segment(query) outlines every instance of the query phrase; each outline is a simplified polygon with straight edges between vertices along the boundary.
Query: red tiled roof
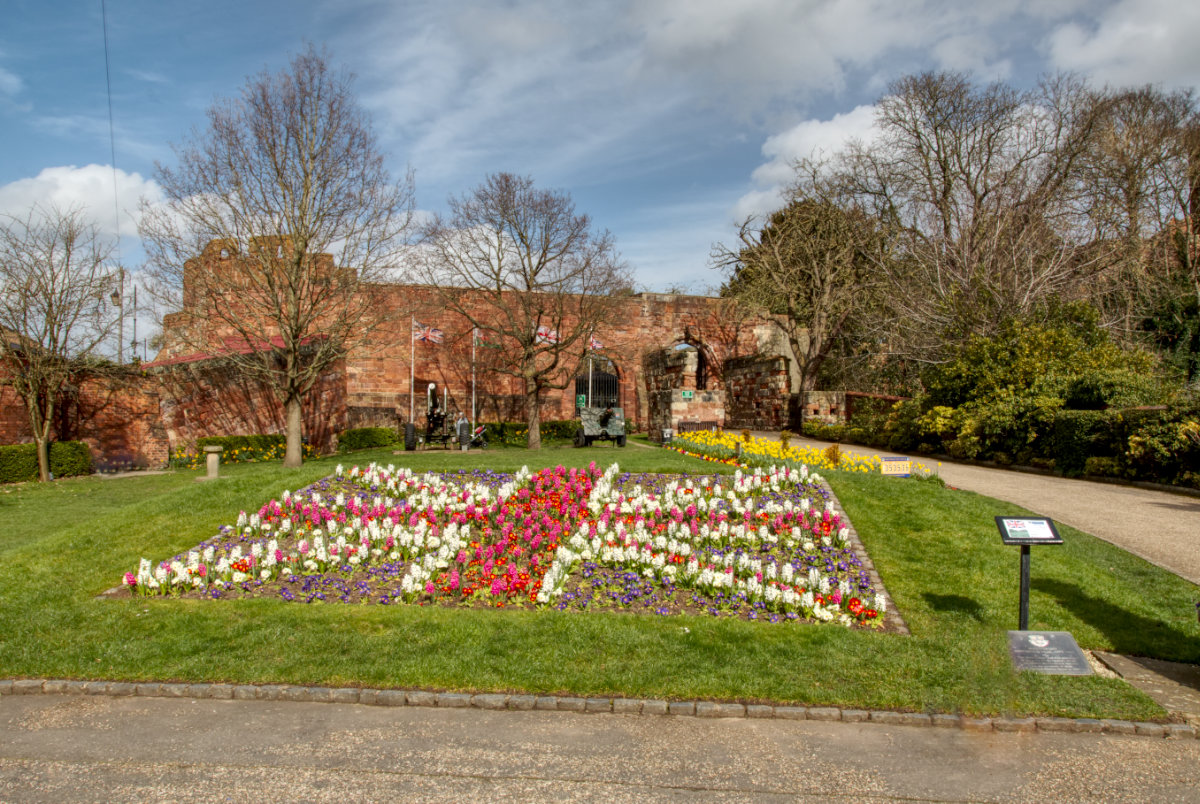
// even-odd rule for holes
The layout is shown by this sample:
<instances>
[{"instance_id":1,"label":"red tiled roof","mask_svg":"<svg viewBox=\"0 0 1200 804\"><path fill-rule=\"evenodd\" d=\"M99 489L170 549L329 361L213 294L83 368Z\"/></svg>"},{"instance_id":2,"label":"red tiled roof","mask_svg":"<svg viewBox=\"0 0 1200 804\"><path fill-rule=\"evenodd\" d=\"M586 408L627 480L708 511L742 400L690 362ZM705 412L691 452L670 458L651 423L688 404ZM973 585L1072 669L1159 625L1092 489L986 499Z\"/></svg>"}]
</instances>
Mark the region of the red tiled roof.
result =
<instances>
[{"instance_id":1,"label":"red tiled roof","mask_svg":"<svg viewBox=\"0 0 1200 804\"><path fill-rule=\"evenodd\" d=\"M142 364L141 368L152 368L198 362L223 357L232 354L246 354L283 348L284 344L282 336L274 336L267 340L259 340L252 343L243 338L231 336L222 339L222 347L216 351L208 352L198 352L166 358L156 360ZM317 335L301 339L301 345L305 345L319 339L325 339L326 335Z\"/></svg>"}]
</instances>

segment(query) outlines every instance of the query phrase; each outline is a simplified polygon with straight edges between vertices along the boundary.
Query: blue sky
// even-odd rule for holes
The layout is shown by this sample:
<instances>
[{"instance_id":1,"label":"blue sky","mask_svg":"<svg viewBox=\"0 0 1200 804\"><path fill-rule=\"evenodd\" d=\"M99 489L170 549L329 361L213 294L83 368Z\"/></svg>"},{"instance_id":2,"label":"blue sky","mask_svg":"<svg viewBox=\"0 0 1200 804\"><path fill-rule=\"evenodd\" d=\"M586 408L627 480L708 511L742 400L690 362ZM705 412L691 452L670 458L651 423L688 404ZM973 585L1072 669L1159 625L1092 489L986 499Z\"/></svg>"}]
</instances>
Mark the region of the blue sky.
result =
<instances>
[{"instance_id":1,"label":"blue sky","mask_svg":"<svg viewBox=\"0 0 1200 804\"><path fill-rule=\"evenodd\" d=\"M344 0L236 1L106 0L118 187L115 205L100 0L4 0L0 42L0 212L20 214L33 203L84 204L106 230L113 233L119 205L123 260L140 260L134 217L139 197L155 198L154 162L173 163L171 144L181 142L215 98L236 95L249 74L282 68L306 40L327 46L335 61L356 72L359 100L370 113L394 174L415 169L418 207L434 211L499 169L531 175L540 186L567 190L600 228L610 229L642 288L685 287L697 293L721 281L707 261L712 243L732 240L738 219L774 208L791 160L869 131L873 104L893 80L907 72L948 68L1028 87L1045 71L1075 70L1098 84L1200 86L1200 3L1171 0L1023 0L896 2L892 0L509 0L505 2Z\"/></svg>"}]
</instances>

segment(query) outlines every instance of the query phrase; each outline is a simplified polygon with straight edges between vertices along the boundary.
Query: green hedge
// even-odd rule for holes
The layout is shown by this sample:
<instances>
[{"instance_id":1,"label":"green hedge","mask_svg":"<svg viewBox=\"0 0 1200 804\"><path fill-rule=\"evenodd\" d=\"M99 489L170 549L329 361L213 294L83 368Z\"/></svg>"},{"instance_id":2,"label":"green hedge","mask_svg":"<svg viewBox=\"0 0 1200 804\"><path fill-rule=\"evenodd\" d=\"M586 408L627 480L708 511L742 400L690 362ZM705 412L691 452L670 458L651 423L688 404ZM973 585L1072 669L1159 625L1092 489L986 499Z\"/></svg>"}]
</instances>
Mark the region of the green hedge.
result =
<instances>
[{"instance_id":1,"label":"green hedge","mask_svg":"<svg viewBox=\"0 0 1200 804\"><path fill-rule=\"evenodd\" d=\"M393 446L401 442L401 437L394 429L386 427L366 427L346 430L339 434L338 447L341 452Z\"/></svg>"},{"instance_id":2,"label":"green hedge","mask_svg":"<svg viewBox=\"0 0 1200 804\"><path fill-rule=\"evenodd\" d=\"M38 468L36 444L24 444L0 446L0 483L35 481L38 477ZM85 442L52 442L49 449L50 471L54 478L90 474L92 470L92 461L89 448Z\"/></svg>"}]
</instances>

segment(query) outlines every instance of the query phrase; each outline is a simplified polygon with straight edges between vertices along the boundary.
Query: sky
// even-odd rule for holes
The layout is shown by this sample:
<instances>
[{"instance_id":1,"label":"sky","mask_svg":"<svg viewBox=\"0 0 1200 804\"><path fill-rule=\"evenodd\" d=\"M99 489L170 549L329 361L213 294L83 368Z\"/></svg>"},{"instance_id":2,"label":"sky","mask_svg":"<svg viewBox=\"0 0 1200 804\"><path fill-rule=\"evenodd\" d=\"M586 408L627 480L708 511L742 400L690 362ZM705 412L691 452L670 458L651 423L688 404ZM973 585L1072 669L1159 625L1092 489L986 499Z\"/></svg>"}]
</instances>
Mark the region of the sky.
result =
<instances>
[{"instance_id":1,"label":"sky","mask_svg":"<svg viewBox=\"0 0 1200 804\"><path fill-rule=\"evenodd\" d=\"M135 230L139 199L157 199L156 165L174 165L173 145L184 142L216 99L237 96L250 75L281 70L308 42L327 47L335 63L355 72L358 100L368 112L394 177L415 170L417 206L435 213L497 170L531 176L539 187L567 191L598 228L610 230L640 289L707 292L723 279L708 261L713 243L733 243L740 220L778 207L795 159L836 150L850 137L870 137L874 104L898 77L925 70L964 70L980 81L1002 80L1023 89L1051 71L1075 71L1100 86L1156 84L1169 89L1200 86L1200 3L1171 0L693 0L504 0L204 0L103 0L67 0L3 0L0 38L0 214L23 215L34 204L84 207L107 234L120 236L120 259L133 267L142 257ZM112 119L106 79L105 19Z\"/></svg>"}]
</instances>

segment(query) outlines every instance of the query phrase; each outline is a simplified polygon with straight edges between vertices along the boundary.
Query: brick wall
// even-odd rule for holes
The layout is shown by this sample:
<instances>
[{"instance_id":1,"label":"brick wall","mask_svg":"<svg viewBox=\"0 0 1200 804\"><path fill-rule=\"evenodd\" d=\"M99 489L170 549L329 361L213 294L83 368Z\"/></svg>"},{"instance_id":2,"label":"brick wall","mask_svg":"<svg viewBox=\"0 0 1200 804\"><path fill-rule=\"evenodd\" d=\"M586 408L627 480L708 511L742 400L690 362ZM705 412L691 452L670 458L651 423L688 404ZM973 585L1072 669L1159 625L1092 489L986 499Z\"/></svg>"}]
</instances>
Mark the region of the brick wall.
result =
<instances>
[{"instance_id":1,"label":"brick wall","mask_svg":"<svg viewBox=\"0 0 1200 804\"><path fill-rule=\"evenodd\" d=\"M172 448L192 445L198 437L225 435L269 434L286 432L283 405L271 390L254 381L232 374L217 361L199 361L150 368L148 374L158 388L159 414L164 432ZM339 363L321 377L304 400L302 430L307 441L322 452L332 451L335 434L346 428L347 415L345 366Z\"/></svg>"},{"instance_id":2,"label":"brick wall","mask_svg":"<svg viewBox=\"0 0 1200 804\"><path fill-rule=\"evenodd\" d=\"M165 466L168 455L168 442L159 415L158 391L154 384L134 368L113 376L84 378L66 388L56 401L55 425L51 437L55 440L81 440L88 444L96 470ZM33 439L24 404L11 388L2 387L0 393L0 443L31 443Z\"/></svg>"},{"instance_id":3,"label":"brick wall","mask_svg":"<svg viewBox=\"0 0 1200 804\"><path fill-rule=\"evenodd\" d=\"M664 430L679 431L681 423L691 423L722 427L726 418L725 404L726 392L716 386L718 381L710 374L707 378L700 376L702 356L698 349L668 348L649 353L643 359L643 370L648 399L647 432L653 440L661 442Z\"/></svg>"},{"instance_id":4,"label":"brick wall","mask_svg":"<svg viewBox=\"0 0 1200 804\"><path fill-rule=\"evenodd\" d=\"M775 431L787 428L790 385L787 359L780 356L751 356L732 359L724 364L724 375L727 392L727 427Z\"/></svg>"}]
</instances>

